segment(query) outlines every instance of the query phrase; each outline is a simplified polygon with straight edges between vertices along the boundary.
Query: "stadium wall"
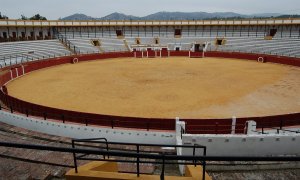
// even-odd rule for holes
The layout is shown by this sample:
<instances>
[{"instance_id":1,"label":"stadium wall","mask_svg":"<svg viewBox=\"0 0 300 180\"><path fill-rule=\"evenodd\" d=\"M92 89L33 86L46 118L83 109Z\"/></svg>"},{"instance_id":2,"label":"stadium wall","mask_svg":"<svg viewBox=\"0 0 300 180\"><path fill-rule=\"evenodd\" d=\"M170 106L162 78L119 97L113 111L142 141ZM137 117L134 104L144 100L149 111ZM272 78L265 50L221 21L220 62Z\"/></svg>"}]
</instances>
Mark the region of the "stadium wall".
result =
<instances>
[{"instance_id":1,"label":"stadium wall","mask_svg":"<svg viewBox=\"0 0 300 180\"><path fill-rule=\"evenodd\" d=\"M249 135L225 135L197 134L199 135L191 134L185 134L182 136L182 140L184 143L184 145L192 145L197 144L202 145L207 147L207 155L220 156L267 156L290 155L300 155L300 134L293 133L295 134L271 134ZM190 150L184 148L182 154L184 155L193 154ZM202 151L199 150L196 154L201 155Z\"/></svg>"},{"instance_id":2,"label":"stadium wall","mask_svg":"<svg viewBox=\"0 0 300 180\"><path fill-rule=\"evenodd\" d=\"M94 126L83 126L79 124L69 123L63 123L55 121L43 121L45 120L29 117L25 117L19 114L14 114L0 110L0 121L12 125L43 133L73 138L94 138L105 137L108 141L115 142L159 144L168 144L172 145L176 144L191 145L197 144L198 145L206 146L208 156L265 156L288 155L300 155L300 134L274 134L246 135L216 135L204 134L206 135L183 134L181 139L180 137L180 128L178 128L176 132L154 131L149 131L133 129L126 129L122 128L112 129L104 127ZM192 151L185 148L176 149L178 154L187 155L191 155ZM198 150L194 153L198 155L202 155L202 150ZM179 125L183 126L181 121Z\"/></svg>"},{"instance_id":3,"label":"stadium wall","mask_svg":"<svg viewBox=\"0 0 300 180\"><path fill-rule=\"evenodd\" d=\"M22 115L18 114L14 114L4 111L0 111L0 120L1 122L24 128L30 130L52 135L61 136L80 139L87 138L94 138L105 137L109 141L114 142L137 143L162 144L175 144L175 132L157 131L151 131L132 129L118 129L120 128L113 129L105 127L96 126L83 126L80 124L69 123L65 123L54 121L44 121L44 120L32 117L26 117Z\"/></svg>"}]
</instances>

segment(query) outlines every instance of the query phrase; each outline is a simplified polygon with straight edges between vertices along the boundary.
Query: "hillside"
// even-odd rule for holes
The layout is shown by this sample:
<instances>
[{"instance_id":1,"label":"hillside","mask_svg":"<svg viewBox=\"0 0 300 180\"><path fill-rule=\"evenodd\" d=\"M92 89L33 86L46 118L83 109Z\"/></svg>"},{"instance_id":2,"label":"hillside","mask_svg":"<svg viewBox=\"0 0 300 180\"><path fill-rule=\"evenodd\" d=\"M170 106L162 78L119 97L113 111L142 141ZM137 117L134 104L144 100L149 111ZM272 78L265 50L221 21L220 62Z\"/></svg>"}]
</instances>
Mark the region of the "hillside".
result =
<instances>
[{"instance_id":1,"label":"hillside","mask_svg":"<svg viewBox=\"0 0 300 180\"><path fill-rule=\"evenodd\" d=\"M79 14L77 13L60 19L63 20L194 20L213 19L217 19L238 18L256 18L254 17L263 18L274 17L281 16L281 14L275 13L268 13L256 14L248 15L240 14L232 12L217 12L213 13L201 12L159 12L142 17L128 15L121 13L116 12L111 14L110 14L103 17L94 17L88 16L84 14Z\"/></svg>"}]
</instances>

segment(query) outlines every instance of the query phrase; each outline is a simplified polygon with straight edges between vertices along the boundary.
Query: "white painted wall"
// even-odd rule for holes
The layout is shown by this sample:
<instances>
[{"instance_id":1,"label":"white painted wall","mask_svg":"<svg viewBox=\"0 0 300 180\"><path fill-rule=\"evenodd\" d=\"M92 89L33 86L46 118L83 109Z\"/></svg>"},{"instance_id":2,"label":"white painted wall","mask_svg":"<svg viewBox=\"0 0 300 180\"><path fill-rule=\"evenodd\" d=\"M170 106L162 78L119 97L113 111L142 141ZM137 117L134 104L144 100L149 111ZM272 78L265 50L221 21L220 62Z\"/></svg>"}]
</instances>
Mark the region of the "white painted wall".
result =
<instances>
[{"instance_id":1,"label":"white painted wall","mask_svg":"<svg viewBox=\"0 0 300 180\"><path fill-rule=\"evenodd\" d=\"M202 145L207 147L207 155L216 156L258 156L293 155L300 155L300 134L275 134L253 135L207 135L209 134L197 135L187 134L183 135L183 141L184 145L192 145L197 144ZM191 150L183 149L183 155L192 154ZM202 155L202 151L197 151L196 154Z\"/></svg>"},{"instance_id":2,"label":"white painted wall","mask_svg":"<svg viewBox=\"0 0 300 180\"><path fill-rule=\"evenodd\" d=\"M180 132L177 132L177 141L175 132L159 131L148 131L132 129L114 129L96 126L87 126L71 124L66 124L58 122L47 121L30 117L29 118L24 116L4 111L0 111L0 121L12 125L30 130L53 135L75 138L97 138L104 137L111 141L134 143L140 143L171 144L169 145L177 144L192 145L197 144L207 146L207 155L220 156L261 156L284 155L300 155L300 134L269 134L259 135L255 134L245 135L235 135L231 134L225 135L218 135L200 134L196 135L188 134L184 134L181 142ZM177 153L181 155L181 150L183 155L191 154L191 149L183 148ZM198 150L195 154L202 155L202 150ZM177 125L184 126L181 122Z\"/></svg>"},{"instance_id":3,"label":"white painted wall","mask_svg":"<svg viewBox=\"0 0 300 180\"><path fill-rule=\"evenodd\" d=\"M161 144L176 144L175 132L161 131L150 131L131 129L117 129L107 128L95 126L87 126L70 124L66 124L58 122L47 121L39 119L29 118L21 115L13 114L9 112L4 111L0 111L0 121L5 123L30 130L44 133L54 135L75 138L106 138L110 141L119 142L138 143Z\"/></svg>"},{"instance_id":4,"label":"white painted wall","mask_svg":"<svg viewBox=\"0 0 300 180\"><path fill-rule=\"evenodd\" d=\"M183 145L183 142L181 138L181 128L185 129L185 122L179 121L180 120L179 117L176 117L176 145ZM185 165L179 165L179 170L181 175L184 175L185 171ZM182 148L176 148L177 154L177 155L181 156L179 155L182 155ZM179 160L178 162L180 162Z\"/></svg>"},{"instance_id":5,"label":"white painted wall","mask_svg":"<svg viewBox=\"0 0 300 180\"><path fill-rule=\"evenodd\" d=\"M248 127L247 132L249 133L244 135L238 134L221 134L216 135L210 134L183 134L182 140L180 136L180 131L181 127L185 128L185 123L178 120L176 122L176 136L177 144L189 145L193 145L195 144L205 146L207 147L207 155L210 156L267 156L290 155L300 155L300 134L282 131L280 134L276 134L276 130L272 133L270 130L269 134L259 134L253 133L256 129L256 121L248 121ZM180 151L176 152L179 154L186 155L192 155L192 149L186 148L180 148ZM200 149L196 149L196 155L203 155L203 150L199 148ZM292 129L291 130L297 131L300 129Z\"/></svg>"}]
</instances>

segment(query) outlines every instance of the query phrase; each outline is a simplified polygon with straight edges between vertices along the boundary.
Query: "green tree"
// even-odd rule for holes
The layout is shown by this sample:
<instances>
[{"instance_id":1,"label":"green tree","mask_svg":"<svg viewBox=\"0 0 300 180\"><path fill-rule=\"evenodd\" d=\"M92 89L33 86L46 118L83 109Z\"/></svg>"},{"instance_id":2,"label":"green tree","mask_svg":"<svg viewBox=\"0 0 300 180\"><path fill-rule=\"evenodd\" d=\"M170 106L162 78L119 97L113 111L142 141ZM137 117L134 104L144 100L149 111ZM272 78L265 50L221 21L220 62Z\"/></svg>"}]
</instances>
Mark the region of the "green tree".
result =
<instances>
[{"instance_id":1,"label":"green tree","mask_svg":"<svg viewBox=\"0 0 300 180\"><path fill-rule=\"evenodd\" d=\"M8 17L4 15L1 14L1 11L0 14L0 19L8 19Z\"/></svg>"},{"instance_id":2,"label":"green tree","mask_svg":"<svg viewBox=\"0 0 300 180\"><path fill-rule=\"evenodd\" d=\"M28 19L33 20L47 20L47 18L40 15L41 14L37 14Z\"/></svg>"},{"instance_id":3,"label":"green tree","mask_svg":"<svg viewBox=\"0 0 300 180\"><path fill-rule=\"evenodd\" d=\"M28 19L25 15L21 15L21 18L19 19L24 20L28 20Z\"/></svg>"}]
</instances>

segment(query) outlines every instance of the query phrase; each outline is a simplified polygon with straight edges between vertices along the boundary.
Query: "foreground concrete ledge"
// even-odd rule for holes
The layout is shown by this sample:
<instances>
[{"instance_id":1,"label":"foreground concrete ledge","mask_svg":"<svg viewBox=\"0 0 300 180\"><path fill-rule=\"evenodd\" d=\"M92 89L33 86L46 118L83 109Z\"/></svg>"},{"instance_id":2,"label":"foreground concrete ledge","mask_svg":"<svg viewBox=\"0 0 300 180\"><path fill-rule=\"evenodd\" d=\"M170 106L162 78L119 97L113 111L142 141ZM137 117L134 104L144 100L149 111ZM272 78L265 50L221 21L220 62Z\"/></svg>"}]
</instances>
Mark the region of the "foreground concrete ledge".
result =
<instances>
[{"instance_id":1,"label":"foreground concrete ledge","mask_svg":"<svg viewBox=\"0 0 300 180\"><path fill-rule=\"evenodd\" d=\"M149 175L141 174L138 178L136 174L130 173L119 173L118 171L117 162L107 162L93 161L82 166L78 167L78 173L75 173L75 169L73 169L67 172L65 176L67 180L82 180L86 179L91 180L95 179L100 180L105 180L109 179L114 180L120 179L127 180L140 179L151 180L155 179L159 180L160 179L160 175ZM165 180L195 180L202 179L202 167L200 166L194 166L190 165L186 167L186 169L185 176L165 176ZM211 180L211 178L206 172L205 175L206 180Z\"/></svg>"}]
</instances>

